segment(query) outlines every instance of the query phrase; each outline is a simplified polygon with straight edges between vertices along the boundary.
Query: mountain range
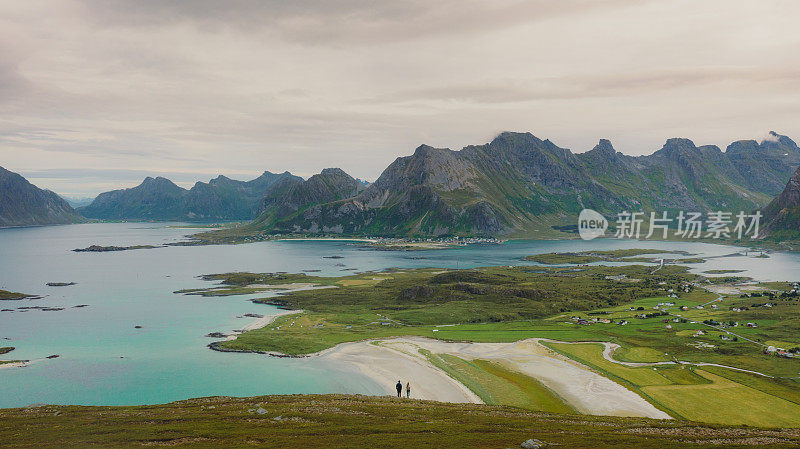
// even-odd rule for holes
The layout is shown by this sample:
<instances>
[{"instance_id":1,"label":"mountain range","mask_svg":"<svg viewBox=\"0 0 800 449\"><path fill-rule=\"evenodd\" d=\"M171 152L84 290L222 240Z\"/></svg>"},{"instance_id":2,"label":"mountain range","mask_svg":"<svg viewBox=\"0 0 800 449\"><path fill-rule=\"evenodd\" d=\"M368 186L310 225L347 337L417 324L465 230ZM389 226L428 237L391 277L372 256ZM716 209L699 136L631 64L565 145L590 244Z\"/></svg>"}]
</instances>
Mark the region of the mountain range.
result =
<instances>
[{"instance_id":1,"label":"mountain range","mask_svg":"<svg viewBox=\"0 0 800 449\"><path fill-rule=\"evenodd\" d=\"M306 180L287 172L277 174L266 172L252 181L239 181L221 176L186 190L163 178L147 178L137 187L101 193L91 204L77 210L87 218L112 220L251 221L242 231L253 233L287 233L430 237L454 235L477 236L548 237L574 225L576 215L584 208L594 209L610 217L622 211L753 211L763 207L772 232L795 222L797 168L800 164L800 149L790 138L771 132L763 141L745 140L732 143L724 150L716 146L697 146L689 139L671 138L658 150L648 156L628 156L616 151L610 141L604 139L586 153L575 153L528 133L504 132L487 144L467 146L458 151L421 145L410 155L395 159L374 183L363 182L336 168L328 168ZM73 219L77 215L70 209L64 209Z\"/></svg>"},{"instance_id":2,"label":"mountain range","mask_svg":"<svg viewBox=\"0 0 800 449\"><path fill-rule=\"evenodd\" d=\"M102 193L89 205L77 210L87 218L111 220L184 221L251 220L259 214L262 200L274 186L280 186L287 182L297 182L303 179L286 172L277 174L266 171L261 176L250 181L238 181L220 175L207 183L198 182L190 189L185 189L162 177L148 177L139 185L133 188L117 190Z\"/></svg>"},{"instance_id":3,"label":"mountain range","mask_svg":"<svg viewBox=\"0 0 800 449\"><path fill-rule=\"evenodd\" d=\"M67 202L56 194L48 190L42 190L29 182L20 175L0 167L0 227L64 224L75 223L85 221Z\"/></svg>"},{"instance_id":4,"label":"mountain range","mask_svg":"<svg viewBox=\"0 0 800 449\"><path fill-rule=\"evenodd\" d=\"M271 232L333 233L388 236L442 236L446 235L533 236L546 234L561 225L574 224L574 218L582 208L592 208L610 217L621 211L702 211L719 210L752 211L765 205L777 194L800 162L800 150L790 138L772 133L763 142L749 141L733 142L724 152L716 146L697 146L689 139L669 139L661 149L648 156L632 157L616 152L609 140L601 140L591 151L577 154L527 133L504 132L486 145L464 147L459 151L420 145L411 156L397 158L376 181L355 196L326 203L311 204L291 215L275 220L264 220L263 230Z\"/></svg>"}]
</instances>

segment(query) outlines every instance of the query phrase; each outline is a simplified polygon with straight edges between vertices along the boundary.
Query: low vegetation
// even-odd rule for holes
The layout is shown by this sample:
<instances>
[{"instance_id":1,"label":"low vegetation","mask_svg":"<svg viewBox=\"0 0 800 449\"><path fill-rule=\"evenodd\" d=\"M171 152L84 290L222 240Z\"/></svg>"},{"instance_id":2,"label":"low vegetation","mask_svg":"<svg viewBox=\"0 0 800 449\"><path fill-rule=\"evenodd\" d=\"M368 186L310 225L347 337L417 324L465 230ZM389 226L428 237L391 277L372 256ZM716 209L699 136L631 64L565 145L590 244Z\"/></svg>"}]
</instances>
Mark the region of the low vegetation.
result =
<instances>
[{"instance_id":1,"label":"low vegetation","mask_svg":"<svg viewBox=\"0 0 800 449\"><path fill-rule=\"evenodd\" d=\"M280 319L272 326L248 332L231 341L219 343L217 349L268 351L296 354L312 353L342 342L398 335L417 335L430 336L439 331L436 326L487 323L509 323L541 319L561 313L616 306L663 293L664 285L676 285L695 278L682 267L668 267L653 275L650 267L629 266L625 267L589 267L585 269L522 267L495 267L459 271L428 269L361 274L339 278L318 277L299 274L269 274L235 273L205 276L210 280L220 280L222 285L203 290L184 290L180 293L220 296L243 293L255 293L275 285L314 284L331 288L291 292L287 294L255 301L305 311L301 318L290 316Z\"/></svg>"},{"instance_id":2,"label":"low vegetation","mask_svg":"<svg viewBox=\"0 0 800 449\"><path fill-rule=\"evenodd\" d=\"M243 398L217 397L194 399L162 405L122 407L44 406L0 410L0 439L4 448L35 448L93 447L114 448L175 446L185 448L274 448L299 447L363 448L368 447L395 448L424 447L451 448L491 448L520 447L521 443L530 439L537 439L553 447L574 448L655 448L760 447L791 448L800 444L800 431L711 425L680 421L551 414L510 407L467 404L447 404L427 401L343 395L295 395Z\"/></svg>"}]
</instances>

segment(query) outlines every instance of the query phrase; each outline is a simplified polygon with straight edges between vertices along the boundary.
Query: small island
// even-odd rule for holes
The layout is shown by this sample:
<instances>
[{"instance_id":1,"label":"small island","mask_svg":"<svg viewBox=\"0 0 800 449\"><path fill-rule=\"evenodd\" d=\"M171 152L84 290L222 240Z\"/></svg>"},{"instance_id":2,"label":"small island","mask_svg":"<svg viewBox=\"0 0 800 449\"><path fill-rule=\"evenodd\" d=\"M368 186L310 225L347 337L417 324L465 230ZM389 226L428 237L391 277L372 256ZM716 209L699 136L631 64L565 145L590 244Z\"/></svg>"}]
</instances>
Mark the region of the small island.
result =
<instances>
[{"instance_id":1,"label":"small island","mask_svg":"<svg viewBox=\"0 0 800 449\"><path fill-rule=\"evenodd\" d=\"M122 246L108 246L92 245L85 248L79 248L71 250L77 252L109 252L124 251L142 249L151 249L156 248L163 247L163 245L144 245Z\"/></svg>"},{"instance_id":2,"label":"small island","mask_svg":"<svg viewBox=\"0 0 800 449\"><path fill-rule=\"evenodd\" d=\"M40 296L25 294L24 293L12 292L4 290L0 290L0 300L12 300L35 299L40 299Z\"/></svg>"},{"instance_id":3,"label":"small island","mask_svg":"<svg viewBox=\"0 0 800 449\"><path fill-rule=\"evenodd\" d=\"M548 265L573 264L584 264L600 262L621 262L644 263L659 263L662 259L666 262L683 263L698 263L704 261L699 258L670 258L670 259L658 257L636 257L651 254L677 254L685 256L693 255L683 251L676 251L656 249L619 249L617 250L602 250L575 252L553 253L547 253L528 256L522 260Z\"/></svg>"},{"instance_id":4,"label":"small island","mask_svg":"<svg viewBox=\"0 0 800 449\"><path fill-rule=\"evenodd\" d=\"M76 282L49 282L45 285L52 287L62 287L76 285Z\"/></svg>"}]
</instances>

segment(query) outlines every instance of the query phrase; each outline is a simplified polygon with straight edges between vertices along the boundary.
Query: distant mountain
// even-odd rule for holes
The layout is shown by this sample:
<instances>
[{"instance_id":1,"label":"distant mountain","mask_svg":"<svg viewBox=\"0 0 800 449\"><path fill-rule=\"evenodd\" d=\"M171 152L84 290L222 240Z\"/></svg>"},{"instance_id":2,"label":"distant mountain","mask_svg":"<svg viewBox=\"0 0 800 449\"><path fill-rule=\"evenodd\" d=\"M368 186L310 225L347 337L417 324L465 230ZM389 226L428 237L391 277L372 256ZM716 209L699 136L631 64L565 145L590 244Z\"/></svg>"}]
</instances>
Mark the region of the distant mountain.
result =
<instances>
[{"instance_id":1,"label":"distant mountain","mask_svg":"<svg viewBox=\"0 0 800 449\"><path fill-rule=\"evenodd\" d=\"M422 145L412 155L396 159L376 181L352 197L324 202L291 203L288 211L256 222L266 232L335 233L363 235L407 236L477 235L530 236L543 235L559 224L574 224L574 218L582 208L592 208L610 216L624 210L667 211L751 210L762 207L779 191L776 181L800 164L800 151L791 139L772 133L764 142L744 141L731 144L725 152L714 146L698 147L688 139L669 139L661 149L648 156L632 157L616 152L609 141L601 140L595 148L579 155L527 133L505 132L486 145L471 146L455 151ZM272 199L273 208L281 208L285 201Z\"/></svg>"},{"instance_id":2,"label":"distant mountain","mask_svg":"<svg viewBox=\"0 0 800 449\"><path fill-rule=\"evenodd\" d=\"M83 207L88 205L92 203L95 197L85 197L74 195L69 195L59 194L71 207L76 208Z\"/></svg>"},{"instance_id":3,"label":"distant mountain","mask_svg":"<svg viewBox=\"0 0 800 449\"><path fill-rule=\"evenodd\" d=\"M112 220L149 220L154 221L177 220L182 221L251 220L257 216L260 209L260 202L273 186L282 182L302 179L287 172L279 174L264 172L260 177L250 181L238 181L222 176L212 179L208 183L198 182L189 190L180 187L164 177L147 177L140 185L133 188L118 190L102 193L89 205L78 210L88 218Z\"/></svg>"},{"instance_id":4,"label":"distant mountain","mask_svg":"<svg viewBox=\"0 0 800 449\"><path fill-rule=\"evenodd\" d=\"M763 229L773 237L784 235L789 238L796 239L800 236L800 168L798 168L790 179L781 193L770 204L763 208L764 220L764 224Z\"/></svg>"},{"instance_id":5,"label":"distant mountain","mask_svg":"<svg viewBox=\"0 0 800 449\"><path fill-rule=\"evenodd\" d=\"M74 223L85 221L66 201L51 191L39 189L18 174L11 172L0 167L0 227L45 225Z\"/></svg>"},{"instance_id":6,"label":"distant mountain","mask_svg":"<svg viewBox=\"0 0 800 449\"><path fill-rule=\"evenodd\" d=\"M275 185L261 201L261 213L254 224L277 229L304 210L314 205L334 202L355 196L365 188L363 184L338 168L325 168L322 172L311 177L307 180L297 179L286 179ZM284 229L284 231L294 231L294 229Z\"/></svg>"}]
</instances>

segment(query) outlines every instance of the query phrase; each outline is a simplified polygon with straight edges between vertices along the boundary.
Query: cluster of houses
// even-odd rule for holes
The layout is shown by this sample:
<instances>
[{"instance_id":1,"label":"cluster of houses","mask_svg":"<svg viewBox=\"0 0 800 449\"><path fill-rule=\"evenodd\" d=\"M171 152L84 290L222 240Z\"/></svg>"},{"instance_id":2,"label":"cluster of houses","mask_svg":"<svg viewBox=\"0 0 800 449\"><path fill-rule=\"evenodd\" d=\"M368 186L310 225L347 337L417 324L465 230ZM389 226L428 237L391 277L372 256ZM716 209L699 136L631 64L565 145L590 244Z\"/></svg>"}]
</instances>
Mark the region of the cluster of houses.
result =
<instances>
[{"instance_id":1,"label":"cluster of houses","mask_svg":"<svg viewBox=\"0 0 800 449\"><path fill-rule=\"evenodd\" d=\"M788 358L799 357L798 348L793 349L788 351L782 348L778 348L774 346L766 346L764 349L764 354L773 355L780 357Z\"/></svg>"},{"instance_id":2,"label":"cluster of houses","mask_svg":"<svg viewBox=\"0 0 800 449\"><path fill-rule=\"evenodd\" d=\"M578 316L573 316L569 319L579 325L589 325L599 323L608 324L613 322L612 320L604 318L600 318L596 317L590 319L586 319Z\"/></svg>"}]
</instances>

